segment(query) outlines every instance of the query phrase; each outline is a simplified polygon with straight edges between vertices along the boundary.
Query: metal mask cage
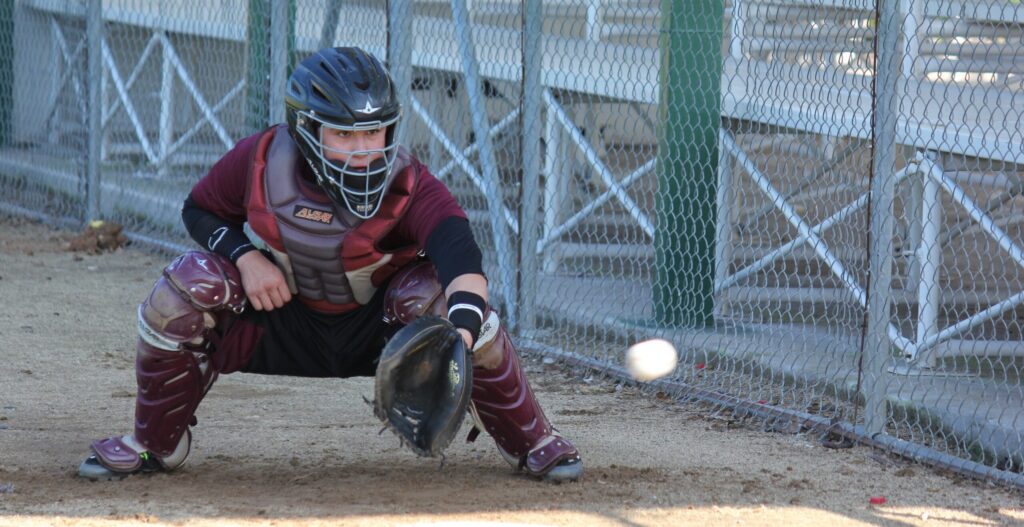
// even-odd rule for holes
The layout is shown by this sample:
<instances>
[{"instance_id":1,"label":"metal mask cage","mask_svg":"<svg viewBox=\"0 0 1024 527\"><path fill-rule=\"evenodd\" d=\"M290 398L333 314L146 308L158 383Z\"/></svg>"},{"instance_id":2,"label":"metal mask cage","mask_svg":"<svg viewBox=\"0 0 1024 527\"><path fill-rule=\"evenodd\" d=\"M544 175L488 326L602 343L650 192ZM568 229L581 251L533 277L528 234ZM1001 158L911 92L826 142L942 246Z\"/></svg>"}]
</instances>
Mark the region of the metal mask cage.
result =
<instances>
[{"instance_id":1,"label":"metal mask cage","mask_svg":"<svg viewBox=\"0 0 1024 527\"><path fill-rule=\"evenodd\" d=\"M394 134L388 131L388 127L395 126L399 119L399 114L385 121L378 120L357 122L350 125L342 125L329 122L310 112L301 111L296 113L300 125L295 127L298 134L316 156L321 169L315 171L318 181L332 197L341 199L350 212L363 219L371 218L380 207L384 191L389 183L398 145L394 140ZM326 147L322 139L325 129L349 132L383 130L387 135L383 149L343 150ZM379 158L362 167L353 166L353 160L369 157L380 153ZM328 153L344 155L345 159L343 163L328 159ZM317 136L310 131L309 121L316 123Z\"/></svg>"}]
</instances>

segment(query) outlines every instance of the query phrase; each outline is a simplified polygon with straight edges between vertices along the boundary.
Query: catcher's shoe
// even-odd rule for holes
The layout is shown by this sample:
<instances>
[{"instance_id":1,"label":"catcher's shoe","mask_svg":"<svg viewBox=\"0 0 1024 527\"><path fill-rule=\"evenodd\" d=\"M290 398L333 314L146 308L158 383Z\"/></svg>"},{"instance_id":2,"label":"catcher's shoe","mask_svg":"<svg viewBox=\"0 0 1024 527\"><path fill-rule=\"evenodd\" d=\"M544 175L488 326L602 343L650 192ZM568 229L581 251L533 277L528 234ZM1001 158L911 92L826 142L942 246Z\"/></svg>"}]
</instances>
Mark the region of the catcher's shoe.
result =
<instances>
[{"instance_id":1,"label":"catcher's shoe","mask_svg":"<svg viewBox=\"0 0 1024 527\"><path fill-rule=\"evenodd\" d=\"M165 457L160 457L146 450L130 435L109 438L96 441L91 445L92 454L79 465L79 476L93 481L104 480L119 480L134 474L175 470L184 463L190 451L191 433L187 431L172 454Z\"/></svg>"},{"instance_id":2,"label":"catcher's shoe","mask_svg":"<svg viewBox=\"0 0 1024 527\"><path fill-rule=\"evenodd\" d=\"M560 436L554 429L551 434L542 439L537 446L531 449L522 457L517 458L506 451L499 445L498 449L503 458L517 470L524 470L528 474L546 481L557 483L577 481L582 477L584 469L582 460L572 443ZM543 461L553 458L561 458L553 465L543 466Z\"/></svg>"}]
</instances>

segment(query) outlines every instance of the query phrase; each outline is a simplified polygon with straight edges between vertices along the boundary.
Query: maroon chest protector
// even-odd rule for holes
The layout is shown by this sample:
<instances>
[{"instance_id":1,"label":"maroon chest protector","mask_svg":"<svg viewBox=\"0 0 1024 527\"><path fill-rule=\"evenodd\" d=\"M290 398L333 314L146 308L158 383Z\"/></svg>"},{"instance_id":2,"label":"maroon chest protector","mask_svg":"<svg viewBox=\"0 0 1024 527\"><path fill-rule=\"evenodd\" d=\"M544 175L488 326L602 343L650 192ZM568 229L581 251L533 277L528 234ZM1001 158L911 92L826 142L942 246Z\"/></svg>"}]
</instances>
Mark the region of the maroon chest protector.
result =
<instances>
[{"instance_id":1,"label":"maroon chest protector","mask_svg":"<svg viewBox=\"0 0 1024 527\"><path fill-rule=\"evenodd\" d=\"M409 207L419 179L419 165L403 148L398 152L389 188L376 215L366 220L359 219L334 204L300 175L301 163L306 163L284 125L269 129L259 140L251 166L246 201L248 223L246 231L257 246L271 251L288 279L289 286L302 302L318 310L326 312L346 312L369 302L377 290L398 269L416 258L417 248L412 246L387 251L379 249L379 243L397 224Z\"/></svg>"}]
</instances>

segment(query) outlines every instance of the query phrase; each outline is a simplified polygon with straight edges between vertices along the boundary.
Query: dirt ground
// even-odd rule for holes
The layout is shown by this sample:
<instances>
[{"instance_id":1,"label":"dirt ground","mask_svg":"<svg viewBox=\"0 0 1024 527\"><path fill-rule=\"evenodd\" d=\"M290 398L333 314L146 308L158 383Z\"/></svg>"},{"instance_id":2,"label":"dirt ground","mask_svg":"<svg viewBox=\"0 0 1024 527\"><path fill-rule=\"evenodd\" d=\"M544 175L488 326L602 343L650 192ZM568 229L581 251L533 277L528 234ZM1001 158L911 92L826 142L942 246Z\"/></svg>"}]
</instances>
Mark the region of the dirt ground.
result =
<instances>
[{"instance_id":1,"label":"dirt ground","mask_svg":"<svg viewBox=\"0 0 1024 527\"><path fill-rule=\"evenodd\" d=\"M1024 495L982 483L944 476L922 466L906 464L863 448L830 451L808 436L773 434L710 416L705 408L677 405L602 381L584 383L535 358L526 360L529 374L550 418L582 451L588 472L579 484L549 485L512 473L486 436L471 444L459 441L449 450L446 464L417 458L380 427L363 398L372 394L372 379L321 380L236 374L221 377L199 409L192 458L176 473L133 477L120 482L90 482L76 478L76 469L92 440L130 430L134 401L133 352L135 309L164 265L164 258L131 249L95 256L69 252L66 248L71 235L17 219L0 220L0 526L17 525L461 525L817 525L1024 525ZM871 496L885 496L885 505L869 505Z\"/></svg>"}]
</instances>

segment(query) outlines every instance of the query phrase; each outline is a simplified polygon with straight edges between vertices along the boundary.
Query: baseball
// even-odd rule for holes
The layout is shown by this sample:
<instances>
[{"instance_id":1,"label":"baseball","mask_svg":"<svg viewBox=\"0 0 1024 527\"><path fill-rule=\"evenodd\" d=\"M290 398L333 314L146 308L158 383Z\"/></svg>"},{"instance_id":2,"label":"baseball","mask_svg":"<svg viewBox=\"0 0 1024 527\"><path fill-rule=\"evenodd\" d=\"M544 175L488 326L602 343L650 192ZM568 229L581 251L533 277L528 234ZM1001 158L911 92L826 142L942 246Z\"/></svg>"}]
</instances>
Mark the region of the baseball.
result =
<instances>
[{"instance_id":1,"label":"baseball","mask_svg":"<svg viewBox=\"0 0 1024 527\"><path fill-rule=\"evenodd\" d=\"M630 374L638 381L647 382L663 377L671 373L676 368L678 359L676 350L672 343L662 339L652 339L637 343L628 348L626 355L626 366Z\"/></svg>"}]
</instances>

